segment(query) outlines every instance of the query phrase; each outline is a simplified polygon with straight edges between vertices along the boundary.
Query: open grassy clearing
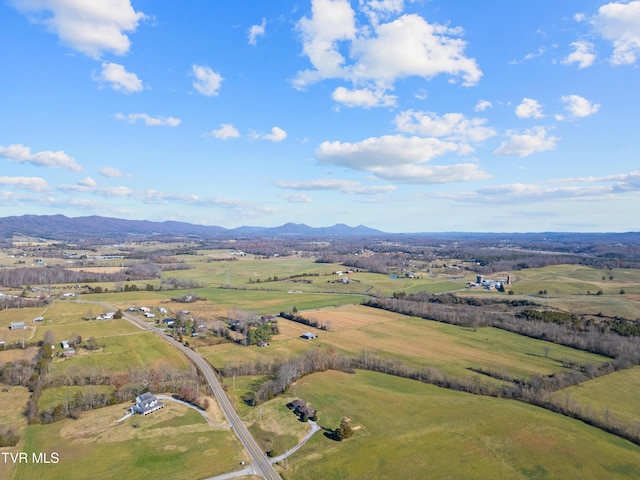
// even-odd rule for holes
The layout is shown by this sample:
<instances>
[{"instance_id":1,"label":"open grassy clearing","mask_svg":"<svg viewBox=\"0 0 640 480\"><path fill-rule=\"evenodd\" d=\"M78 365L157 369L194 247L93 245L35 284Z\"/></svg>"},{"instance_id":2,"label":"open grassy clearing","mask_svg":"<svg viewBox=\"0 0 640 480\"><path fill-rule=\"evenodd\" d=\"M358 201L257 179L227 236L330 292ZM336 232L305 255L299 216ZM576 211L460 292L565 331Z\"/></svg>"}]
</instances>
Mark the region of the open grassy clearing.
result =
<instances>
[{"instance_id":1,"label":"open grassy clearing","mask_svg":"<svg viewBox=\"0 0 640 480\"><path fill-rule=\"evenodd\" d=\"M501 478L518 479L537 478L630 479L640 477L640 447L571 419L526 404L450 391L408 380L369 372L357 372L355 376L331 371L307 377L297 384L296 395L308 401L319 410L319 424L334 429L344 415L351 418L353 426L358 427L351 439L341 442L334 441L319 433L288 460L288 469L282 472L284 479L367 478L429 478L472 479ZM270 402L284 402L284 398L276 398Z\"/></svg>"},{"instance_id":2,"label":"open grassy clearing","mask_svg":"<svg viewBox=\"0 0 640 480\"><path fill-rule=\"evenodd\" d=\"M15 480L42 478L49 480L90 478L99 479L125 478L130 479L146 479L153 477L176 479L188 479L201 478L236 470L240 461L246 461L241 445L231 430L211 427L198 413L185 406L168 402L164 408L148 416L135 416L123 422L115 423L125 412L125 406L119 405L83 413L79 420L66 420L46 426L28 426L24 450L30 452L58 452L60 460L56 465L17 465Z\"/></svg>"},{"instance_id":3,"label":"open grassy clearing","mask_svg":"<svg viewBox=\"0 0 640 480\"><path fill-rule=\"evenodd\" d=\"M78 354L74 358L55 359L50 368L50 374L54 377L62 376L88 368L96 368L108 372L125 372L131 368L150 368L159 369L166 368L187 369L189 364L185 357L168 343L150 331L138 331L136 334L98 338L98 343L106 346L92 352L87 352L82 349L77 349Z\"/></svg>"},{"instance_id":4,"label":"open grassy clearing","mask_svg":"<svg viewBox=\"0 0 640 480\"><path fill-rule=\"evenodd\" d=\"M607 418L628 425L636 425L640 431L640 371L640 366L629 369L620 371L567 388L551 395L552 399L561 404L578 405L584 410L590 409L601 419Z\"/></svg>"}]
</instances>

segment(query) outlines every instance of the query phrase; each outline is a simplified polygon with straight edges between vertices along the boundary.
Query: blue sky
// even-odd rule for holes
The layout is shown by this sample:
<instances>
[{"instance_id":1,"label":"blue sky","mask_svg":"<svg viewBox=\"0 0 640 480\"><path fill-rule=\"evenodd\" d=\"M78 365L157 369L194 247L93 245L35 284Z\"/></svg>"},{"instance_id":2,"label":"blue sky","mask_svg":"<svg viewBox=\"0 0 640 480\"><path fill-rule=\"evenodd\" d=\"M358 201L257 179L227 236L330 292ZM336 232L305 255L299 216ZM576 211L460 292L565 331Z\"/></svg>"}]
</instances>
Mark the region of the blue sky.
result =
<instances>
[{"instance_id":1,"label":"blue sky","mask_svg":"<svg viewBox=\"0 0 640 480\"><path fill-rule=\"evenodd\" d=\"M640 108L640 0L609 2L586 0L417 0L191 1L145 0L0 0L0 216L31 214L99 215L159 221L174 220L228 227L245 225L274 226L293 221L315 226L363 224L389 232L450 231L627 231L640 229L640 143L636 117Z\"/></svg>"}]
</instances>

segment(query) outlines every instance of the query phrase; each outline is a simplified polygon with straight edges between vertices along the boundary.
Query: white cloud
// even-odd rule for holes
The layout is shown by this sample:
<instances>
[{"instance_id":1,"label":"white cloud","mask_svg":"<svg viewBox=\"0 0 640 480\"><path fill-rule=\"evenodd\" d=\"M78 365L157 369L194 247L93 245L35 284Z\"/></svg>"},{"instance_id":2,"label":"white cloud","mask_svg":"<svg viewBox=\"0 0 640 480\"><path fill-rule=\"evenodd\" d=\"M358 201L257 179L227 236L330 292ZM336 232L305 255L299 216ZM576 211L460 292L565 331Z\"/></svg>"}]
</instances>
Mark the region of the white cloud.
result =
<instances>
[{"instance_id":1,"label":"white cloud","mask_svg":"<svg viewBox=\"0 0 640 480\"><path fill-rule=\"evenodd\" d=\"M28 163L37 166L49 168L62 168L74 171L81 171L82 167L76 163L74 159L62 151L44 151L32 153L30 148L20 144L14 144L6 147L0 145L0 157L8 159L20 163Z\"/></svg>"},{"instance_id":2,"label":"white cloud","mask_svg":"<svg viewBox=\"0 0 640 480\"><path fill-rule=\"evenodd\" d=\"M29 18L32 22L44 25L48 30L57 35L62 43L95 59L99 59L104 51L120 55L124 55L129 51L131 42L126 34L135 31L139 23L146 16L141 12L135 11L129 0L105 0L95 1L61 0L11 0L12 4Z\"/></svg>"},{"instance_id":3,"label":"white cloud","mask_svg":"<svg viewBox=\"0 0 640 480\"><path fill-rule=\"evenodd\" d=\"M261 25L252 25L249 30L248 41L249 45L256 45L257 41L257 38L263 36L265 33L266 23L266 19L263 17Z\"/></svg>"},{"instance_id":4,"label":"white cloud","mask_svg":"<svg viewBox=\"0 0 640 480\"><path fill-rule=\"evenodd\" d=\"M110 83L111 88L117 91L129 94L142 91L144 87L142 82L135 73L127 72L123 65L105 62L101 64L102 70L98 75L94 73L93 78L95 81L106 82Z\"/></svg>"},{"instance_id":5,"label":"white cloud","mask_svg":"<svg viewBox=\"0 0 640 480\"><path fill-rule=\"evenodd\" d=\"M100 168L99 174L103 176L110 178L118 178L127 176L118 169L113 167L107 166Z\"/></svg>"},{"instance_id":6,"label":"white cloud","mask_svg":"<svg viewBox=\"0 0 640 480\"><path fill-rule=\"evenodd\" d=\"M210 131L206 136L211 136L220 139L225 140L231 138L236 138L240 136L238 131L232 124L225 123L221 124L219 129Z\"/></svg>"},{"instance_id":7,"label":"white cloud","mask_svg":"<svg viewBox=\"0 0 640 480\"><path fill-rule=\"evenodd\" d=\"M475 107L474 108L476 112L488 110L486 109L493 107L493 105L490 101L484 100L479 100Z\"/></svg>"},{"instance_id":8,"label":"white cloud","mask_svg":"<svg viewBox=\"0 0 640 480\"><path fill-rule=\"evenodd\" d=\"M274 126L271 131L271 134L267 134L259 136L259 138L275 142L279 142L283 140L287 137L287 132L282 129L276 126Z\"/></svg>"},{"instance_id":9,"label":"white cloud","mask_svg":"<svg viewBox=\"0 0 640 480\"><path fill-rule=\"evenodd\" d=\"M542 107L536 100L528 98L523 98L522 103L516 107L515 113L518 118L543 118Z\"/></svg>"},{"instance_id":10,"label":"white cloud","mask_svg":"<svg viewBox=\"0 0 640 480\"><path fill-rule=\"evenodd\" d=\"M484 180L490 178L490 175L481 169L477 164L463 163L464 164L446 165L401 165L395 168L384 168L380 167L372 171L376 176L387 180L411 184L436 184L460 182Z\"/></svg>"},{"instance_id":11,"label":"white cloud","mask_svg":"<svg viewBox=\"0 0 640 480\"><path fill-rule=\"evenodd\" d=\"M367 195L375 195L395 191L396 187L391 185L381 186L362 186L360 182L351 180L331 179L317 179L315 180L292 182L279 181L275 184L281 188L288 189L310 191L339 191L346 194Z\"/></svg>"},{"instance_id":12,"label":"white cloud","mask_svg":"<svg viewBox=\"0 0 640 480\"><path fill-rule=\"evenodd\" d=\"M291 203L310 203L313 201L312 198L307 195L303 193L298 193L300 194L291 194L281 195L281 199L282 198Z\"/></svg>"},{"instance_id":13,"label":"white cloud","mask_svg":"<svg viewBox=\"0 0 640 480\"><path fill-rule=\"evenodd\" d=\"M635 64L640 53L640 1L636 0L628 2L612 2L601 6L598 11L598 14L592 18L591 23L594 28L604 39L612 42L614 49L610 60L613 65Z\"/></svg>"},{"instance_id":14,"label":"white cloud","mask_svg":"<svg viewBox=\"0 0 640 480\"><path fill-rule=\"evenodd\" d=\"M428 167L423 164L436 157L449 153L466 153L465 147L453 142L444 141L436 138L408 137L401 135L388 135L380 137L373 137L356 143L324 142L316 149L316 156L321 163L341 166L356 170L370 172L376 177L399 182L423 184L486 179L488 175L473 164L466 164Z\"/></svg>"},{"instance_id":15,"label":"white cloud","mask_svg":"<svg viewBox=\"0 0 640 480\"><path fill-rule=\"evenodd\" d=\"M201 94L207 96L217 96L219 92L223 78L220 74L214 71L208 66L194 64L191 68L196 79L193 83L193 87Z\"/></svg>"},{"instance_id":16,"label":"white cloud","mask_svg":"<svg viewBox=\"0 0 640 480\"><path fill-rule=\"evenodd\" d=\"M370 171L374 168L381 167L393 167L399 165L426 162L445 153L455 152L458 148L457 144L440 140L435 138L407 137L403 135L388 135L380 137L372 137L362 141L354 143L336 141L332 142L325 141L316 149L316 154L321 163L338 165L357 170Z\"/></svg>"},{"instance_id":17,"label":"white cloud","mask_svg":"<svg viewBox=\"0 0 640 480\"><path fill-rule=\"evenodd\" d=\"M578 95L561 96L561 101L565 106L565 108L573 118L583 118L597 113L601 105L592 103L585 98Z\"/></svg>"},{"instance_id":18,"label":"white cloud","mask_svg":"<svg viewBox=\"0 0 640 480\"><path fill-rule=\"evenodd\" d=\"M87 177L83 179L79 181L78 180L78 185L88 187L93 187L97 186L97 182L92 178L91 177Z\"/></svg>"},{"instance_id":19,"label":"white cloud","mask_svg":"<svg viewBox=\"0 0 640 480\"><path fill-rule=\"evenodd\" d=\"M514 130L510 130L506 133L508 140L502 143L494 152L495 155L504 156L516 155L521 157L525 157L535 153L551 150L555 149L558 138L549 136L544 127L535 127L532 129L528 130L523 133L519 133Z\"/></svg>"},{"instance_id":20,"label":"white cloud","mask_svg":"<svg viewBox=\"0 0 640 480\"><path fill-rule=\"evenodd\" d=\"M474 60L463 55L467 43L458 38L463 30L442 25L431 24L416 14L403 15L385 23L379 23L380 19L400 13L404 2L391 0L360 2L360 7L368 15L370 24L356 27L355 14L348 0L312 0L312 16L302 18L298 23L305 54L314 68L298 72L293 83L296 88L302 88L325 79L342 79L353 83L359 90L364 84L371 91L392 89L395 81L403 77L418 76L429 79L441 74L462 78L464 85L475 85L483 75Z\"/></svg>"},{"instance_id":21,"label":"white cloud","mask_svg":"<svg viewBox=\"0 0 640 480\"><path fill-rule=\"evenodd\" d=\"M297 87L302 87L326 78L340 78L344 75L343 66L345 59L339 51L337 42L354 39L356 33L355 20L355 14L350 5L349 0L312 0L312 13L311 18L304 17L299 21L297 26L302 36L303 50L308 57L315 69L299 72L294 83Z\"/></svg>"},{"instance_id":22,"label":"white cloud","mask_svg":"<svg viewBox=\"0 0 640 480\"><path fill-rule=\"evenodd\" d=\"M402 16L392 22L382 24L376 27L374 36L370 37L359 36L353 43L352 54L357 60L352 69L352 73L356 79L369 79L381 83L391 83L400 78L412 76L431 78L441 74L462 77L464 85L469 86L477 83L482 75L474 59L468 58L463 54L467 43L457 37L461 30L437 24L430 24L420 16L412 14Z\"/></svg>"},{"instance_id":23,"label":"white cloud","mask_svg":"<svg viewBox=\"0 0 640 480\"><path fill-rule=\"evenodd\" d=\"M367 16L372 24L377 25L381 19L388 18L394 14L402 13L404 9L404 0L360 0L360 5L363 11Z\"/></svg>"},{"instance_id":24,"label":"white cloud","mask_svg":"<svg viewBox=\"0 0 640 480\"><path fill-rule=\"evenodd\" d=\"M44 179L37 177L16 177L0 176L0 185L6 185L18 187L34 191L44 191L49 189L47 183Z\"/></svg>"},{"instance_id":25,"label":"white cloud","mask_svg":"<svg viewBox=\"0 0 640 480\"><path fill-rule=\"evenodd\" d=\"M394 120L399 131L407 133L423 135L424 136L442 137L452 140L461 140L475 142L481 142L496 135L495 130L485 126L486 119L476 118L469 119L460 113L449 113L439 116L433 112L424 112L410 110L399 113Z\"/></svg>"},{"instance_id":26,"label":"white cloud","mask_svg":"<svg viewBox=\"0 0 640 480\"><path fill-rule=\"evenodd\" d=\"M562 60L562 64L566 65L577 64L579 69L583 69L592 65L596 58L594 51L594 46L591 42L583 41L577 41L570 44L575 50Z\"/></svg>"},{"instance_id":27,"label":"white cloud","mask_svg":"<svg viewBox=\"0 0 640 480\"><path fill-rule=\"evenodd\" d=\"M382 106L394 106L396 102L397 97L392 95L388 95L381 89L374 90L366 88L349 90L344 87L337 87L334 91L332 95L333 100L342 104L348 107L362 107L366 108Z\"/></svg>"},{"instance_id":28,"label":"white cloud","mask_svg":"<svg viewBox=\"0 0 640 480\"><path fill-rule=\"evenodd\" d=\"M347 180L333 179L317 179L315 180L293 182L279 181L275 184L282 188L288 189L309 191L314 190L328 190L349 191L361 184L360 182Z\"/></svg>"},{"instance_id":29,"label":"white cloud","mask_svg":"<svg viewBox=\"0 0 640 480\"><path fill-rule=\"evenodd\" d=\"M125 115L121 113L117 113L115 116L116 119L125 121L129 123L134 123L141 119L147 126L166 126L175 127L181 124L181 120L174 117L165 117L161 116L153 117L145 113L137 113L129 114Z\"/></svg>"}]
</instances>

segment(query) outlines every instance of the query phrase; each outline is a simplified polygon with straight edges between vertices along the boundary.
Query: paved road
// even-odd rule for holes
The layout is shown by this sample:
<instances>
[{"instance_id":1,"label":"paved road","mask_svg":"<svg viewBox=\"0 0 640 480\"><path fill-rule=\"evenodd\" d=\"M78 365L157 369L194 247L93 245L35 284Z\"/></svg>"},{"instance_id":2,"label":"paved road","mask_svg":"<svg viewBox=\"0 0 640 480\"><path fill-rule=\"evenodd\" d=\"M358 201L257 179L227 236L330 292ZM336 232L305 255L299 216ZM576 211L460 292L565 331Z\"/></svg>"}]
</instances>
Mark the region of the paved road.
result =
<instances>
[{"instance_id":1,"label":"paved road","mask_svg":"<svg viewBox=\"0 0 640 480\"><path fill-rule=\"evenodd\" d=\"M161 330L126 312L122 312L125 318L139 327L155 332L168 342L183 352L203 373L214 395L239 439L247 450L252 460L250 467L251 473L258 475L268 480L282 479L242 422L231 403L217 378L213 369L199 354L168 336ZM115 311L114 307L102 302L86 302L90 303L97 303Z\"/></svg>"}]
</instances>

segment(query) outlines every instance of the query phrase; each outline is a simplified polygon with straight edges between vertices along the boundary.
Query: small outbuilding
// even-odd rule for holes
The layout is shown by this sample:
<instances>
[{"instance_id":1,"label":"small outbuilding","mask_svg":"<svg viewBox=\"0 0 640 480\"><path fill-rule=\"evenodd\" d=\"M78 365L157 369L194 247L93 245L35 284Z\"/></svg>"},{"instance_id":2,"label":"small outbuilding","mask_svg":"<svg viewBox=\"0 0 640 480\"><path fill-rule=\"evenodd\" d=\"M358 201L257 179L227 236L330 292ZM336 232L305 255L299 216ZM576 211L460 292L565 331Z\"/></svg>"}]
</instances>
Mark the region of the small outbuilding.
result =
<instances>
[{"instance_id":1,"label":"small outbuilding","mask_svg":"<svg viewBox=\"0 0 640 480\"><path fill-rule=\"evenodd\" d=\"M10 330L17 330L24 329L26 328L24 320L23 322L11 322L10 326Z\"/></svg>"},{"instance_id":2,"label":"small outbuilding","mask_svg":"<svg viewBox=\"0 0 640 480\"><path fill-rule=\"evenodd\" d=\"M310 332L308 332L301 335L301 338L309 340L318 338L318 335Z\"/></svg>"}]
</instances>

